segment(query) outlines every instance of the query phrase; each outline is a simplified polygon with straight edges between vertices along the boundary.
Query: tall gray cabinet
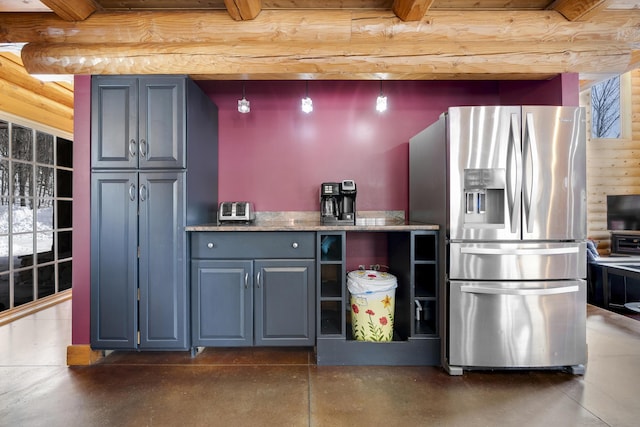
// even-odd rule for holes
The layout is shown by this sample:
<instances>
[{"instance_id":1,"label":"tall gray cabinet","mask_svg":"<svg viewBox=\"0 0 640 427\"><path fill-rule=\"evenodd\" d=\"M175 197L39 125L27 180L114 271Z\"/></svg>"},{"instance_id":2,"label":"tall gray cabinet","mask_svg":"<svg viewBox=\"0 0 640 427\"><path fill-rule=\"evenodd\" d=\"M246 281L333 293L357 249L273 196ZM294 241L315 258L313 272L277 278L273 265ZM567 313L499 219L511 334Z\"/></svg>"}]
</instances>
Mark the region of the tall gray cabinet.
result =
<instances>
[{"instance_id":1,"label":"tall gray cabinet","mask_svg":"<svg viewBox=\"0 0 640 427\"><path fill-rule=\"evenodd\" d=\"M217 158L218 118L217 108L193 81L184 76L93 76L92 80L91 125L91 346L96 349L122 349L153 350L186 349L190 347L187 238L185 226L213 221L217 204Z\"/></svg>"}]
</instances>

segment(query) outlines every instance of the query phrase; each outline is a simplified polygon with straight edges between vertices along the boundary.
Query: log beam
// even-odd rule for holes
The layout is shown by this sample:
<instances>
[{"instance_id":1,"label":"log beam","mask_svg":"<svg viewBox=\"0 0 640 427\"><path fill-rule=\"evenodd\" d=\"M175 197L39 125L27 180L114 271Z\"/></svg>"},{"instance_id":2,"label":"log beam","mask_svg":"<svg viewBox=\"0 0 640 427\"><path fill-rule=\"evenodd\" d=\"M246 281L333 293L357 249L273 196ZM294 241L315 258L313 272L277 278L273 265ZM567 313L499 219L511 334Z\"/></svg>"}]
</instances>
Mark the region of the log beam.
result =
<instances>
[{"instance_id":1,"label":"log beam","mask_svg":"<svg viewBox=\"0 0 640 427\"><path fill-rule=\"evenodd\" d=\"M431 11L419 21L402 21L391 11L318 10L312 11L263 11L254 20L238 22L230 19L226 10L204 12L196 11L96 13L82 22L67 22L51 14L0 14L0 42L30 42L23 50L23 60L30 73L95 74L148 74L165 73L205 75L215 78L278 76L313 76L317 78L346 78L350 75L399 76L426 79L447 76L477 76L484 79L486 75L545 76L566 72L597 73L618 73L627 71L635 62L635 52L640 51L640 14L623 11L602 11L597 21L569 21L557 11Z\"/></svg>"},{"instance_id":2,"label":"log beam","mask_svg":"<svg viewBox=\"0 0 640 427\"><path fill-rule=\"evenodd\" d=\"M237 43L250 44L256 42L348 42L352 40L374 42L402 39L416 43L467 42L483 41L490 43L517 41L529 42L533 48L538 43L565 42L569 51L572 43L583 41L608 42L626 41L630 45L640 46L640 13L630 14L624 11L603 11L598 22L569 22L556 11L520 11L516 12L476 11L432 11L420 21L403 22L390 11L321 11L309 12L289 10L279 12L265 9L255 20L239 22L231 20L225 11L203 13L194 11L98 13L81 22L65 22L51 13L0 13L0 43L42 42L47 43L133 43Z\"/></svg>"},{"instance_id":3,"label":"log beam","mask_svg":"<svg viewBox=\"0 0 640 427\"><path fill-rule=\"evenodd\" d=\"M73 130L73 89L53 82L42 82L29 75L23 67L19 57L9 53L0 53L0 94L0 110L18 116L56 128L72 134Z\"/></svg>"},{"instance_id":4,"label":"log beam","mask_svg":"<svg viewBox=\"0 0 640 427\"><path fill-rule=\"evenodd\" d=\"M43 96L15 85L13 83L0 78L0 92L2 95L0 98L0 110L7 112L16 116L55 127L69 133L73 133L73 109L54 102Z\"/></svg>"},{"instance_id":5,"label":"log beam","mask_svg":"<svg viewBox=\"0 0 640 427\"><path fill-rule=\"evenodd\" d=\"M256 18L262 9L262 0L224 0L225 5L230 16L236 21L249 20Z\"/></svg>"},{"instance_id":6,"label":"log beam","mask_svg":"<svg viewBox=\"0 0 640 427\"><path fill-rule=\"evenodd\" d=\"M567 18L570 21L576 21L588 19L596 13L605 9L610 0L556 0L550 7L550 9L557 11Z\"/></svg>"},{"instance_id":7,"label":"log beam","mask_svg":"<svg viewBox=\"0 0 640 427\"><path fill-rule=\"evenodd\" d=\"M48 7L58 16L62 19L68 21L81 21L87 18L97 10L97 7L93 0L41 0L42 3Z\"/></svg>"},{"instance_id":8,"label":"log beam","mask_svg":"<svg viewBox=\"0 0 640 427\"><path fill-rule=\"evenodd\" d=\"M0 13L0 43L41 42L64 43L145 43L225 42L282 41L348 41L351 35L352 15L349 11L324 11L310 12L289 10L280 12L264 10L256 19L249 21L236 21L229 19L229 14L224 11L197 12L190 11L124 12L100 12L81 22L66 22L51 13ZM396 19L392 12L387 12L385 17Z\"/></svg>"},{"instance_id":9,"label":"log beam","mask_svg":"<svg viewBox=\"0 0 640 427\"><path fill-rule=\"evenodd\" d=\"M624 70L631 58L627 51L615 46L599 46L592 43L575 43L572 52L567 52L563 44L548 44L531 49L529 44L451 44L428 44L417 46L411 43L394 42L382 44L348 44L268 43L246 45L210 44L148 44L126 45L100 44L93 45L29 44L23 48L22 55L27 70L32 73L97 74L191 74L208 75L215 79L243 75L255 78L263 74L271 75L281 73L313 76L320 75L343 78L346 74L370 74L391 76L417 74L432 74L434 79L441 75L528 74L551 74L588 71L593 68Z\"/></svg>"},{"instance_id":10,"label":"log beam","mask_svg":"<svg viewBox=\"0 0 640 427\"><path fill-rule=\"evenodd\" d=\"M417 21L422 19L433 3L434 0L394 0L392 7L393 12L403 21Z\"/></svg>"},{"instance_id":11,"label":"log beam","mask_svg":"<svg viewBox=\"0 0 640 427\"><path fill-rule=\"evenodd\" d=\"M56 103L69 108L73 108L74 104L74 94L72 88L68 88L54 82L46 83L41 81L27 73L24 68L20 58L10 54L0 52L0 78L14 85L29 91L40 94Z\"/></svg>"}]
</instances>

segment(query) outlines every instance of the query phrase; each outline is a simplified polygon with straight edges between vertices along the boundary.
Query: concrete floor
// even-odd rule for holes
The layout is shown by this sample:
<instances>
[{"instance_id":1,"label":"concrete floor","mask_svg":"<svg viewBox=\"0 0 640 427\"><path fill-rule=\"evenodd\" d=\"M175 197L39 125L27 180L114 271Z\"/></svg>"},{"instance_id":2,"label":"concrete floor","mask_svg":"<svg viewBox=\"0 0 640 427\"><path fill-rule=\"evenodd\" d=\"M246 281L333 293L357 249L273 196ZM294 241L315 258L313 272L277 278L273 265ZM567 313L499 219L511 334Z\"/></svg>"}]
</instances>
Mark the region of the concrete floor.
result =
<instances>
[{"instance_id":1,"label":"concrete floor","mask_svg":"<svg viewBox=\"0 0 640 427\"><path fill-rule=\"evenodd\" d=\"M640 322L593 306L588 307L587 339L589 347L589 360L584 377L556 371L465 372L462 377L450 377L442 369L433 367L317 367L312 353L304 349L207 349L193 359L186 353L113 353L94 366L67 368L65 358L71 335L71 303L68 301L0 327L0 426L13 426L354 426L640 426Z\"/></svg>"}]
</instances>

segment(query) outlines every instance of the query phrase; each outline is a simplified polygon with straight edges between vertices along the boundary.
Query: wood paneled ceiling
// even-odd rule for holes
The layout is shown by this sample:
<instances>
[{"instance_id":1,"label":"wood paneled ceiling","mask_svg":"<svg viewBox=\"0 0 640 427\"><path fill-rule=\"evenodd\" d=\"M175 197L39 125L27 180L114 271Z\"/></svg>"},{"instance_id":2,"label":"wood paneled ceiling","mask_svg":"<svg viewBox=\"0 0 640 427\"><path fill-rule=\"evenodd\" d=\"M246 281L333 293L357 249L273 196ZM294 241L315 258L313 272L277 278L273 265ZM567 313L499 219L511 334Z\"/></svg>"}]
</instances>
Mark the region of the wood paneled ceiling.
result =
<instances>
[{"instance_id":1,"label":"wood paneled ceiling","mask_svg":"<svg viewBox=\"0 0 640 427\"><path fill-rule=\"evenodd\" d=\"M26 43L21 57L28 72L51 74L189 74L198 79L546 79L565 72L580 73L582 80L590 81L625 72L640 66L640 0L248 0L1 0L0 5L0 43Z\"/></svg>"}]
</instances>

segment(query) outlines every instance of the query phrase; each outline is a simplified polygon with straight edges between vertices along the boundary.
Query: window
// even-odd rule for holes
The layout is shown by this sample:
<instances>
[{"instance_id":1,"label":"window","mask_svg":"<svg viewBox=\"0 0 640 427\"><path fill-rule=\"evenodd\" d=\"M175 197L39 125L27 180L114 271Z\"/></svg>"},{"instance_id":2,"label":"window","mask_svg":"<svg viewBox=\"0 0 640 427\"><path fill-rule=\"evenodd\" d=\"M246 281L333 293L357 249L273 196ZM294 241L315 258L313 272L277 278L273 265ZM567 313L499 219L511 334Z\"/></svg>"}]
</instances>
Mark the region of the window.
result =
<instances>
[{"instance_id":1,"label":"window","mask_svg":"<svg viewBox=\"0 0 640 427\"><path fill-rule=\"evenodd\" d=\"M595 139L614 139L627 138L630 134L626 108L628 90L624 90L630 85L628 75L616 76L596 84L591 89L591 136Z\"/></svg>"},{"instance_id":2,"label":"window","mask_svg":"<svg viewBox=\"0 0 640 427\"><path fill-rule=\"evenodd\" d=\"M71 195L72 159L72 141L53 134L9 121L0 119L0 312L25 304L70 288L71 284L71 236L72 200Z\"/></svg>"}]
</instances>

